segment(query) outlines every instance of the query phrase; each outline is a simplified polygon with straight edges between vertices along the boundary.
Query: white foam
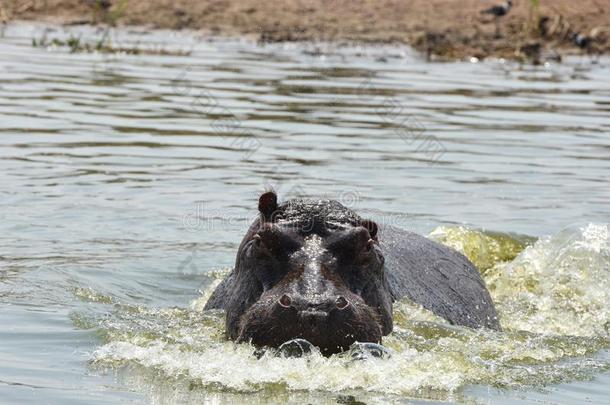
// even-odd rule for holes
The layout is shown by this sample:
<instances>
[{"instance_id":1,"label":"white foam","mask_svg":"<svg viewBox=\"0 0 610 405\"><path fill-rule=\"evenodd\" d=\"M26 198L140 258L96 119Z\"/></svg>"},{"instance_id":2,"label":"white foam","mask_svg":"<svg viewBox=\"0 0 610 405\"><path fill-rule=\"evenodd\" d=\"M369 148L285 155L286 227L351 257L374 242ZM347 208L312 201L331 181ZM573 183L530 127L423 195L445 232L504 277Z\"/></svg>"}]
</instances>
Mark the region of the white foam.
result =
<instances>
[{"instance_id":1,"label":"white foam","mask_svg":"<svg viewBox=\"0 0 610 405\"><path fill-rule=\"evenodd\" d=\"M496 262L484 275L498 308L505 331L500 333L452 326L422 308L407 301L398 302L394 307L395 331L383 341L392 353L392 358L355 361L348 356L338 355L326 358L318 354L298 359L286 359L266 355L257 360L252 346L224 341L222 313L200 314L200 309L212 290L212 285L187 309L126 311L101 324L109 341L93 354L93 364L120 368L126 365L138 365L149 371L149 381L160 372L168 378L195 382L204 389L212 387L241 392L259 392L263 390L279 390L283 392L357 392L430 397L430 392L450 395L469 383L516 387L546 384L584 376L597 368L610 366L607 360L598 360L595 352L610 345L608 334L610 291L608 226L591 224L581 229L570 228L552 237L541 239L509 262Z\"/></svg>"}]
</instances>

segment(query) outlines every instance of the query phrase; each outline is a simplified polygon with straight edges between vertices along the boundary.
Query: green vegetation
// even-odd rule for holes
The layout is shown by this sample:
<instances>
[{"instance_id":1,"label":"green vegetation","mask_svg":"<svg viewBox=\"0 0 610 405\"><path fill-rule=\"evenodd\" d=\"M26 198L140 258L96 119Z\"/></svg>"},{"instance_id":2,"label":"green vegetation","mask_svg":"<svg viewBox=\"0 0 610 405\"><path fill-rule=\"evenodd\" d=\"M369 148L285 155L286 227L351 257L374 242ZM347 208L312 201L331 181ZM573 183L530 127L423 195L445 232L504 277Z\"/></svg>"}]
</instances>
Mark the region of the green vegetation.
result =
<instances>
[{"instance_id":1,"label":"green vegetation","mask_svg":"<svg viewBox=\"0 0 610 405\"><path fill-rule=\"evenodd\" d=\"M532 36L532 34L537 35L539 34L540 20L540 0L530 0L529 14L526 29L527 36Z\"/></svg>"},{"instance_id":2,"label":"green vegetation","mask_svg":"<svg viewBox=\"0 0 610 405\"><path fill-rule=\"evenodd\" d=\"M131 46L124 46L114 45L109 38L110 30L105 30L101 37L97 40L93 42L85 42L81 35L77 36L72 33L67 39L53 38L49 38L46 31L41 37L32 39L32 46L44 48L51 47L56 47L60 48L64 47L68 48L71 53L90 53L94 52L103 53L121 53L133 55L149 54L160 55L186 56L190 55L190 51L143 48L137 45Z\"/></svg>"}]
</instances>

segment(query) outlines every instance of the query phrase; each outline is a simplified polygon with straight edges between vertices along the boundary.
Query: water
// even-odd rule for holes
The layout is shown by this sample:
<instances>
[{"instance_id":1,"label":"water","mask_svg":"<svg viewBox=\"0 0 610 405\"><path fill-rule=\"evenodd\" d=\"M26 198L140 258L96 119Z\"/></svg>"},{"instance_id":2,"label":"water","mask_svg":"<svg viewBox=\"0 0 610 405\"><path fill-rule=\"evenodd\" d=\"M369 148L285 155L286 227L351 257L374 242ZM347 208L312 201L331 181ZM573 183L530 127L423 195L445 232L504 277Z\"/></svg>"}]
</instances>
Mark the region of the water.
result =
<instances>
[{"instance_id":1,"label":"water","mask_svg":"<svg viewBox=\"0 0 610 405\"><path fill-rule=\"evenodd\" d=\"M523 67L504 62L428 64L404 47L337 48L327 44L258 46L243 40L207 40L188 33L115 31L114 44L170 52L142 55L71 53L65 47L34 48L31 39L43 37L44 26L11 24L0 41L0 336L0 401L44 403L298 402L325 403L444 402L491 403L604 403L610 393L610 241L609 230L610 72L608 59L595 66L578 57L562 65ZM395 305L396 330L383 341L393 357L353 362L349 356L255 359L249 346L223 340L222 313L201 313L206 296L232 265L238 242L255 213L257 194L272 184L282 198L298 195L337 198L367 217L421 232L463 251L478 264L496 302L506 331L497 333L456 328L405 301ZM70 31L92 42L102 34L91 29L73 27ZM66 38L71 34L62 28L47 33L48 38Z\"/></svg>"}]
</instances>

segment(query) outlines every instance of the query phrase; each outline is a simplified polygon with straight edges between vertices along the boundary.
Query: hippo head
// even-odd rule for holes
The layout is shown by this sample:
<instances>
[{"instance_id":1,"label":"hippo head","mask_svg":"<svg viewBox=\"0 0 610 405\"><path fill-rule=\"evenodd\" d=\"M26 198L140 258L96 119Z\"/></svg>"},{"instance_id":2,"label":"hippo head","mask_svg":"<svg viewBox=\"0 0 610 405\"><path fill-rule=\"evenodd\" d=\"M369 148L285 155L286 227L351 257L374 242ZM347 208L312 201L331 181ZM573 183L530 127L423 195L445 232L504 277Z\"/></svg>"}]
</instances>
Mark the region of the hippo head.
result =
<instances>
[{"instance_id":1,"label":"hippo head","mask_svg":"<svg viewBox=\"0 0 610 405\"><path fill-rule=\"evenodd\" d=\"M276 347L291 339L302 338L319 347L323 354L329 355L346 349L354 342L381 342L381 337L392 331L392 301L384 271L384 260L377 242L377 224L362 218L336 201L291 200L279 205L273 191L262 195L259 200L260 218L255 221L241 243L236 262L235 275L236 288L227 307L227 332L230 338L260 346Z\"/></svg>"}]
</instances>

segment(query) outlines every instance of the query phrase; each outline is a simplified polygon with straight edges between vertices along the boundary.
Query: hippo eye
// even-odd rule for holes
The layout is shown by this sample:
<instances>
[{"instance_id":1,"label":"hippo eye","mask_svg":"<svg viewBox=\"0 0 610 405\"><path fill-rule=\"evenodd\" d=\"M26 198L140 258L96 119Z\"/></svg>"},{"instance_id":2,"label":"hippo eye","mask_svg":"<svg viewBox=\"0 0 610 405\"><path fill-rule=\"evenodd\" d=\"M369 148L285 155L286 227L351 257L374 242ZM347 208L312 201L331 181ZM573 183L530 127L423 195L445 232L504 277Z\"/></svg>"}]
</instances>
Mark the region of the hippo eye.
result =
<instances>
[{"instance_id":1,"label":"hippo eye","mask_svg":"<svg viewBox=\"0 0 610 405\"><path fill-rule=\"evenodd\" d=\"M367 258L372 251L376 242L365 227L357 227L346 231L338 233L329 239L328 245L329 249L342 258L349 261L363 259Z\"/></svg>"},{"instance_id":2,"label":"hippo eye","mask_svg":"<svg viewBox=\"0 0 610 405\"><path fill-rule=\"evenodd\" d=\"M262 240L262 239L261 235L257 234L255 234L252 239L253 241L253 245L257 250L260 253L264 255L270 255L271 251Z\"/></svg>"},{"instance_id":3,"label":"hippo eye","mask_svg":"<svg viewBox=\"0 0 610 405\"><path fill-rule=\"evenodd\" d=\"M375 239L369 238L362 248L360 252L357 257L359 262L368 262L373 256L372 254L374 250L374 246L376 243Z\"/></svg>"},{"instance_id":4,"label":"hippo eye","mask_svg":"<svg viewBox=\"0 0 610 405\"><path fill-rule=\"evenodd\" d=\"M287 255L298 249L299 245L298 242L289 235L274 227L265 227L252 237L253 245L260 254L269 256L282 257Z\"/></svg>"}]
</instances>

